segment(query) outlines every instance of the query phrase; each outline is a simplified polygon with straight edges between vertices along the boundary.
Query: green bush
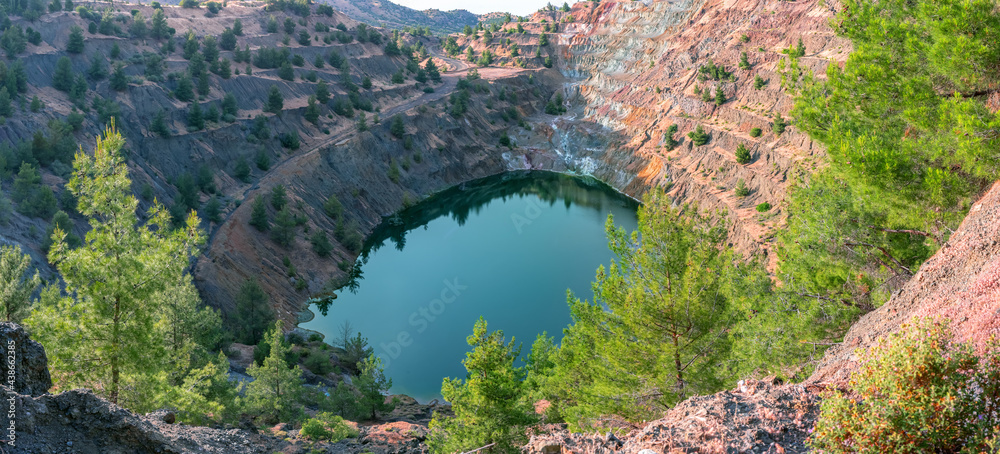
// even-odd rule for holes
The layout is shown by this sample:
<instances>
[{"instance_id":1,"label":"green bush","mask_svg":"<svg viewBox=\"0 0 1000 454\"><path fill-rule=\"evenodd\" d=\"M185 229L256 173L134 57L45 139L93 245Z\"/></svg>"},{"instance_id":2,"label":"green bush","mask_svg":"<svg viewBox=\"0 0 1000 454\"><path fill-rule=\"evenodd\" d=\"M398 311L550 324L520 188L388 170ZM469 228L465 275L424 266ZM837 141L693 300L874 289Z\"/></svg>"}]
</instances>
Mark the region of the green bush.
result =
<instances>
[{"instance_id":1,"label":"green bush","mask_svg":"<svg viewBox=\"0 0 1000 454\"><path fill-rule=\"evenodd\" d=\"M769 211L772 207L767 201L756 206L756 210L759 212L765 212Z\"/></svg>"},{"instance_id":2,"label":"green bush","mask_svg":"<svg viewBox=\"0 0 1000 454\"><path fill-rule=\"evenodd\" d=\"M745 184L744 179L739 179L736 186L734 190L734 194L738 197L745 197L750 194L750 190Z\"/></svg>"},{"instance_id":3,"label":"green bush","mask_svg":"<svg viewBox=\"0 0 1000 454\"><path fill-rule=\"evenodd\" d=\"M762 135L762 131L761 128L760 128L755 127L750 130L749 135L754 138L760 137Z\"/></svg>"},{"instance_id":4,"label":"green bush","mask_svg":"<svg viewBox=\"0 0 1000 454\"><path fill-rule=\"evenodd\" d=\"M306 358L304 362L305 367L312 372L318 375L325 375L333 371L333 365L328 354L320 350L311 350Z\"/></svg>"},{"instance_id":5,"label":"green bush","mask_svg":"<svg viewBox=\"0 0 1000 454\"><path fill-rule=\"evenodd\" d=\"M695 146L700 146L708 143L710 139L710 135L704 131L702 126L698 125L695 130L688 133L688 137L690 138Z\"/></svg>"},{"instance_id":6,"label":"green bush","mask_svg":"<svg viewBox=\"0 0 1000 454\"><path fill-rule=\"evenodd\" d=\"M735 154L736 159L739 164L749 164L752 160L752 155L750 151L746 147L743 143L739 143L737 147Z\"/></svg>"},{"instance_id":7,"label":"green bush","mask_svg":"<svg viewBox=\"0 0 1000 454\"><path fill-rule=\"evenodd\" d=\"M314 418L308 419L302 426L299 434L304 437L316 440L324 440L333 443L335 443L346 438L358 437L358 432L345 423L341 417L325 412L317 414Z\"/></svg>"},{"instance_id":8,"label":"green bush","mask_svg":"<svg viewBox=\"0 0 1000 454\"><path fill-rule=\"evenodd\" d=\"M851 375L848 393L833 390L824 397L818 422L808 443L812 447L827 453L882 452L995 452L1000 422L1000 339L992 338L983 355L977 356L972 345L955 343L947 321L935 319L920 319L883 339L870 349L861 353L861 367Z\"/></svg>"}]
</instances>

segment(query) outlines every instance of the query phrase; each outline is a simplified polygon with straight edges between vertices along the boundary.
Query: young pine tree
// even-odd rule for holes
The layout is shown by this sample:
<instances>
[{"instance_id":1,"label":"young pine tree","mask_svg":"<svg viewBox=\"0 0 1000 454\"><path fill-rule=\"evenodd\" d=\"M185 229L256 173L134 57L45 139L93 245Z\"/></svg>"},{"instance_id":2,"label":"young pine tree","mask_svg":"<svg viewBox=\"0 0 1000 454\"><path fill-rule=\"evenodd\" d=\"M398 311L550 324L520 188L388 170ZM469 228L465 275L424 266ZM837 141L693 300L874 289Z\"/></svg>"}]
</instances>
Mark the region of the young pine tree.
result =
<instances>
[{"instance_id":1,"label":"young pine tree","mask_svg":"<svg viewBox=\"0 0 1000 454\"><path fill-rule=\"evenodd\" d=\"M40 284L40 277L36 270L33 276L28 274L31 260L27 254L22 253L17 246L0 246L0 311L4 321L19 323L28 314L31 295Z\"/></svg>"},{"instance_id":2,"label":"young pine tree","mask_svg":"<svg viewBox=\"0 0 1000 454\"><path fill-rule=\"evenodd\" d=\"M523 399L525 370L514 365L520 353L520 347L516 347L514 339L507 343L501 330L488 333L486 320L480 318L476 323L472 334L466 339L473 350L467 354L463 364L468 372L466 380L444 378L442 385L442 396L451 403L455 415L452 419L436 413L430 424L431 433L428 443L433 453L462 452L495 443L491 451L502 453L520 453L520 447L528 441L524 429L535 421L530 403Z\"/></svg>"},{"instance_id":3,"label":"young pine tree","mask_svg":"<svg viewBox=\"0 0 1000 454\"><path fill-rule=\"evenodd\" d=\"M170 214L160 205L153 206L144 222L140 222L137 214L138 200L133 196L122 149L126 141L112 124L97 141L93 155L78 152L74 166L77 171L67 186L78 199L78 211L90 219L90 227L84 247L70 250L61 236L55 243L49 255L66 282L68 296L39 307L29 319L28 325L47 349L54 369L60 371L60 385L64 387L87 385L114 403L119 403L123 383L140 383L162 371L163 343L155 336L156 310L148 304L152 297L182 279L197 246L203 241L197 218L192 214L182 228L170 229Z\"/></svg>"},{"instance_id":4,"label":"young pine tree","mask_svg":"<svg viewBox=\"0 0 1000 454\"><path fill-rule=\"evenodd\" d=\"M273 424L279 421L293 421L300 418L301 410L298 401L303 391L300 366L289 367L285 359L289 349L284 340L281 327L281 322L277 321L267 335L271 351L260 367L255 363L247 367L247 374L255 379L247 386L245 397L241 400L245 407L251 412L263 418L265 422Z\"/></svg>"}]
</instances>

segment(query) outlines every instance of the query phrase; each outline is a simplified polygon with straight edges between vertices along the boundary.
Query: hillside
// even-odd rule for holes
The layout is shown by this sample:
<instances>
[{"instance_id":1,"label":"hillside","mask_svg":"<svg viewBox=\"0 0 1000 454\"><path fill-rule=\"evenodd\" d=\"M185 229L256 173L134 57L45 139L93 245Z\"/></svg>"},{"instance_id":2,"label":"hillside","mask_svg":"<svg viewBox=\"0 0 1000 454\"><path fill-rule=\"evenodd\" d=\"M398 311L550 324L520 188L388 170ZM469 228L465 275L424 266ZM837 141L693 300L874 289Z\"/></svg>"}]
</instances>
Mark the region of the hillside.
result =
<instances>
[{"instance_id":1,"label":"hillside","mask_svg":"<svg viewBox=\"0 0 1000 454\"><path fill-rule=\"evenodd\" d=\"M323 0L323 2L332 6L337 10L357 21L388 28L404 28L408 27L419 28L425 27L436 33L451 33L461 31L466 25L473 26L480 20L478 16L466 10L443 11L432 9L420 11L397 4L387 0L363 0L359 1L337 0Z\"/></svg>"}]
</instances>

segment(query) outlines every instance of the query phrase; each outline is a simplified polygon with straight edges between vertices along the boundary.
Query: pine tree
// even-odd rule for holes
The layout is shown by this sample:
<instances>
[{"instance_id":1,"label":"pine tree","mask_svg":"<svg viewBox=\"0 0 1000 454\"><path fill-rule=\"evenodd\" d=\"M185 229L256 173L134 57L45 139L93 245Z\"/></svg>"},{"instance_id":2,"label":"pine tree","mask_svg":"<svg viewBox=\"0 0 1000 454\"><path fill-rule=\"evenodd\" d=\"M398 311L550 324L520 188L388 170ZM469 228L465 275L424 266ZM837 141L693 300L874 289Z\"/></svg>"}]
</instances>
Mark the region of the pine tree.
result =
<instances>
[{"instance_id":1,"label":"pine tree","mask_svg":"<svg viewBox=\"0 0 1000 454\"><path fill-rule=\"evenodd\" d=\"M266 231L270 228L265 201L263 195L257 195L252 205L250 225L254 226L260 232Z\"/></svg>"},{"instance_id":2,"label":"pine tree","mask_svg":"<svg viewBox=\"0 0 1000 454\"><path fill-rule=\"evenodd\" d=\"M150 131L157 134L161 137L166 138L170 136L170 132L166 123L166 115L165 111L161 109L157 113L154 117L150 127Z\"/></svg>"},{"instance_id":3,"label":"pine tree","mask_svg":"<svg viewBox=\"0 0 1000 454\"><path fill-rule=\"evenodd\" d=\"M174 91L174 96L179 100L183 102L189 102L193 100L194 96L194 88L191 79L187 74L183 74L178 81L177 87Z\"/></svg>"},{"instance_id":4,"label":"pine tree","mask_svg":"<svg viewBox=\"0 0 1000 454\"><path fill-rule=\"evenodd\" d=\"M677 140L674 137L678 130L678 124L671 124L664 136L664 147L669 151L674 149L678 144Z\"/></svg>"},{"instance_id":5,"label":"pine tree","mask_svg":"<svg viewBox=\"0 0 1000 454\"><path fill-rule=\"evenodd\" d=\"M110 83L111 88L117 91L123 91L127 89L128 85L128 80L124 72L123 66L120 62L114 66L114 67Z\"/></svg>"},{"instance_id":6,"label":"pine tree","mask_svg":"<svg viewBox=\"0 0 1000 454\"><path fill-rule=\"evenodd\" d=\"M84 41L83 30L78 26L71 26L69 38L67 45L67 52L75 54L83 53L84 49Z\"/></svg>"},{"instance_id":7,"label":"pine tree","mask_svg":"<svg viewBox=\"0 0 1000 454\"><path fill-rule=\"evenodd\" d=\"M741 52L739 64L739 68L746 70L747 70L751 69L751 65L748 61L748 57L747 52L743 51L745 52Z\"/></svg>"},{"instance_id":8,"label":"pine tree","mask_svg":"<svg viewBox=\"0 0 1000 454\"><path fill-rule=\"evenodd\" d=\"M315 253L321 257L328 257L333 248L333 246L328 237L325 231L317 229L310 238L310 242Z\"/></svg>"},{"instance_id":9,"label":"pine tree","mask_svg":"<svg viewBox=\"0 0 1000 454\"><path fill-rule=\"evenodd\" d=\"M725 103L727 99L724 93L724 91L721 85L716 87L714 100L716 105L720 106Z\"/></svg>"},{"instance_id":10,"label":"pine tree","mask_svg":"<svg viewBox=\"0 0 1000 454\"><path fill-rule=\"evenodd\" d=\"M196 216L191 216L183 228L171 230L169 215L161 205L153 206L144 222L140 222L136 212L138 201L131 193L131 183L121 151L125 144L124 139L112 124L98 140L93 155L78 152L74 166L78 170L67 186L78 199L78 211L91 220L85 247L70 250L62 237L55 242L49 255L66 281L67 296L38 308L28 320L28 325L46 348L55 369L63 372L61 387L69 387L87 384L114 403L119 403L122 384L143 382L160 368L163 346L155 337L156 311L149 308L149 298L181 279L197 246L203 241Z\"/></svg>"},{"instance_id":11,"label":"pine tree","mask_svg":"<svg viewBox=\"0 0 1000 454\"><path fill-rule=\"evenodd\" d=\"M316 96L310 95L307 100L307 106L304 113L304 118L311 123L315 125L318 124L320 113L319 105L317 103Z\"/></svg>"},{"instance_id":12,"label":"pine tree","mask_svg":"<svg viewBox=\"0 0 1000 454\"><path fill-rule=\"evenodd\" d=\"M201 108L199 103L195 102L190 105L187 119L187 123L189 127L195 130L200 130L204 129L205 123Z\"/></svg>"},{"instance_id":13,"label":"pine tree","mask_svg":"<svg viewBox=\"0 0 1000 454\"><path fill-rule=\"evenodd\" d=\"M592 303L571 296L569 300L573 323L566 331L548 391L556 395L556 400L569 403L573 407L561 409L575 427L587 426L587 419L611 413L632 421L653 418L688 396L714 392L727 384L719 366L730 352L730 331L735 321L730 295L741 293L740 273L733 269L734 254L726 245L725 229L689 208L673 208L669 197L661 190L649 191L640 210L638 231L628 234L608 217L607 228L610 248L618 259L607 268L598 268Z\"/></svg>"},{"instance_id":14,"label":"pine tree","mask_svg":"<svg viewBox=\"0 0 1000 454\"><path fill-rule=\"evenodd\" d=\"M405 133L405 128L402 117L399 114L393 117L390 129L390 133L397 138L402 138Z\"/></svg>"},{"instance_id":15,"label":"pine tree","mask_svg":"<svg viewBox=\"0 0 1000 454\"><path fill-rule=\"evenodd\" d=\"M750 163L752 159L752 155L750 151L746 147L743 143L739 143L735 152L736 161L740 164L746 164Z\"/></svg>"},{"instance_id":16,"label":"pine tree","mask_svg":"<svg viewBox=\"0 0 1000 454\"><path fill-rule=\"evenodd\" d=\"M229 115L236 116L238 113L237 101L235 97L232 93L227 92L223 99L221 105L223 115Z\"/></svg>"},{"instance_id":17,"label":"pine tree","mask_svg":"<svg viewBox=\"0 0 1000 454\"><path fill-rule=\"evenodd\" d=\"M317 101L321 104L326 104L330 98L330 94L325 80L321 79L317 83L315 90L315 97Z\"/></svg>"},{"instance_id":18,"label":"pine tree","mask_svg":"<svg viewBox=\"0 0 1000 454\"><path fill-rule=\"evenodd\" d=\"M68 57L63 56L58 59L55 70L53 74L53 79L52 86L58 90L67 92L72 88L74 73L72 67L72 63Z\"/></svg>"},{"instance_id":19,"label":"pine tree","mask_svg":"<svg viewBox=\"0 0 1000 454\"><path fill-rule=\"evenodd\" d=\"M148 32L146 21L144 15L140 12L136 12L132 19L133 19L132 25L130 27L130 32L133 38L141 39L145 39Z\"/></svg>"},{"instance_id":20,"label":"pine tree","mask_svg":"<svg viewBox=\"0 0 1000 454\"><path fill-rule=\"evenodd\" d=\"M395 407L395 402L387 403L384 393L392 387L392 380L384 375L381 358L371 354L357 365L361 372L356 381L356 385L361 394L359 402L370 420L376 420L379 414L386 414L392 412Z\"/></svg>"},{"instance_id":21,"label":"pine tree","mask_svg":"<svg viewBox=\"0 0 1000 454\"><path fill-rule=\"evenodd\" d=\"M241 19L237 18L234 22L233 29L233 33L237 36L243 36L243 32L242 23Z\"/></svg>"},{"instance_id":22,"label":"pine tree","mask_svg":"<svg viewBox=\"0 0 1000 454\"><path fill-rule=\"evenodd\" d=\"M0 87L0 117L10 117L13 112L12 104L11 103L11 98L8 92L7 87Z\"/></svg>"},{"instance_id":23,"label":"pine tree","mask_svg":"<svg viewBox=\"0 0 1000 454\"><path fill-rule=\"evenodd\" d=\"M285 187L280 184L273 187L270 195L271 199L271 204L275 209L280 210L284 208L287 203L287 193Z\"/></svg>"},{"instance_id":24,"label":"pine tree","mask_svg":"<svg viewBox=\"0 0 1000 454\"><path fill-rule=\"evenodd\" d=\"M525 370L514 365L520 355L520 347L515 346L515 339L507 343L502 331L487 332L487 321L480 317L467 341L473 350L466 354L463 364L467 371L467 380L444 378L441 391L445 400L452 403L454 418L446 418L436 414L430 424L431 433L428 442L432 452L438 453L466 451L493 443L492 452L507 453L520 453L520 447L527 442L526 427L536 421L530 403L526 401L524 384Z\"/></svg>"},{"instance_id":25,"label":"pine tree","mask_svg":"<svg viewBox=\"0 0 1000 454\"><path fill-rule=\"evenodd\" d=\"M268 95L268 99L265 111L276 114L280 114L283 109L283 97L280 91L276 86L272 85Z\"/></svg>"},{"instance_id":26,"label":"pine tree","mask_svg":"<svg viewBox=\"0 0 1000 454\"><path fill-rule=\"evenodd\" d=\"M1 245L0 250L0 310L4 321L19 323L29 312L31 295L40 284L41 280L37 271L32 275L27 274L31 263L30 256L21 252L20 248L16 246Z\"/></svg>"},{"instance_id":27,"label":"pine tree","mask_svg":"<svg viewBox=\"0 0 1000 454\"><path fill-rule=\"evenodd\" d=\"M162 9L155 9L151 18L150 35L156 39L163 39L169 37L169 27L166 20L165 15Z\"/></svg>"},{"instance_id":28,"label":"pine tree","mask_svg":"<svg viewBox=\"0 0 1000 454\"><path fill-rule=\"evenodd\" d=\"M710 139L710 135L704 131L703 127L699 124L697 125L695 130L688 133L688 137L692 139L693 144L696 146L700 146L708 143Z\"/></svg>"},{"instance_id":29,"label":"pine tree","mask_svg":"<svg viewBox=\"0 0 1000 454\"><path fill-rule=\"evenodd\" d=\"M288 206L284 206L277 214L275 220L274 225L271 230L271 239L283 247L289 247L293 244L295 237L295 220Z\"/></svg>"},{"instance_id":30,"label":"pine tree","mask_svg":"<svg viewBox=\"0 0 1000 454\"><path fill-rule=\"evenodd\" d=\"M249 345L256 345L262 340L268 328L275 318L275 314L268 297L256 279L249 279L242 284L235 298L236 304L236 313L230 327L237 341Z\"/></svg>"},{"instance_id":31,"label":"pine tree","mask_svg":"<svg viewBox=\"0 0 1000 454\"><path fill-rule=\"evenodd\" d=\"M267 335L270 347L270 352L262 365L252 364L247 369L247 374L255 379L246 386L246 396L242 399L245 406L252 412L262 416L269 423L280 421L296 420L301 412L301 407L297 405L299 399L303 392L301 374L301 370L297 365L290 369L284 359L289 349L285 343L282 335L281 322L277 321Z\"/></svg>"}]
</instances>

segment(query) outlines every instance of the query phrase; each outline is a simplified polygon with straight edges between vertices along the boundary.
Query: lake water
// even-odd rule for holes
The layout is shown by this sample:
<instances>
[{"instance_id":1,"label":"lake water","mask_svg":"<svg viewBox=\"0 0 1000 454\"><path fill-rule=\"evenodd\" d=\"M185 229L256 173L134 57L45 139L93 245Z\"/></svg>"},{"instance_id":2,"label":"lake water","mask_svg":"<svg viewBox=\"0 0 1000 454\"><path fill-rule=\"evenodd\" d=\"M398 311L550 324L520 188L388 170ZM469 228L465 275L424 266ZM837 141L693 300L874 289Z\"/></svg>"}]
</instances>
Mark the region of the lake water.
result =
<instances>
[{"instance_id":1,"label":"lake water","mask_svg":"<svg viewBox=\"0 0 1000 454\"><path fill-rule=\"evenodd\" d=\"M571 320L565 295L568 288L581 298L592 299L591 284L598 266L608 264L613 255L608 249L604 226L609 213L613 215L616 223L630 231L635 229L637 203L596 180L545 172L515 172L470 182L440 193L387 219L370 237L358 262L361 276L353 282L354 292L343 288L329 306L326 317L318 313L315 319L300 326L326 334L328 342L337 337L345 319L364 335L383 361L386 375L393 379L392 393L407 394L424 402L439 397L442 377L466 378L462 361L469 348L466 339L480 315L486 318L490 330L502 329L507 338L524 344L521 357L526 356L537 334L545 332L559 340Z\"/></svg>"}]
</instances>

